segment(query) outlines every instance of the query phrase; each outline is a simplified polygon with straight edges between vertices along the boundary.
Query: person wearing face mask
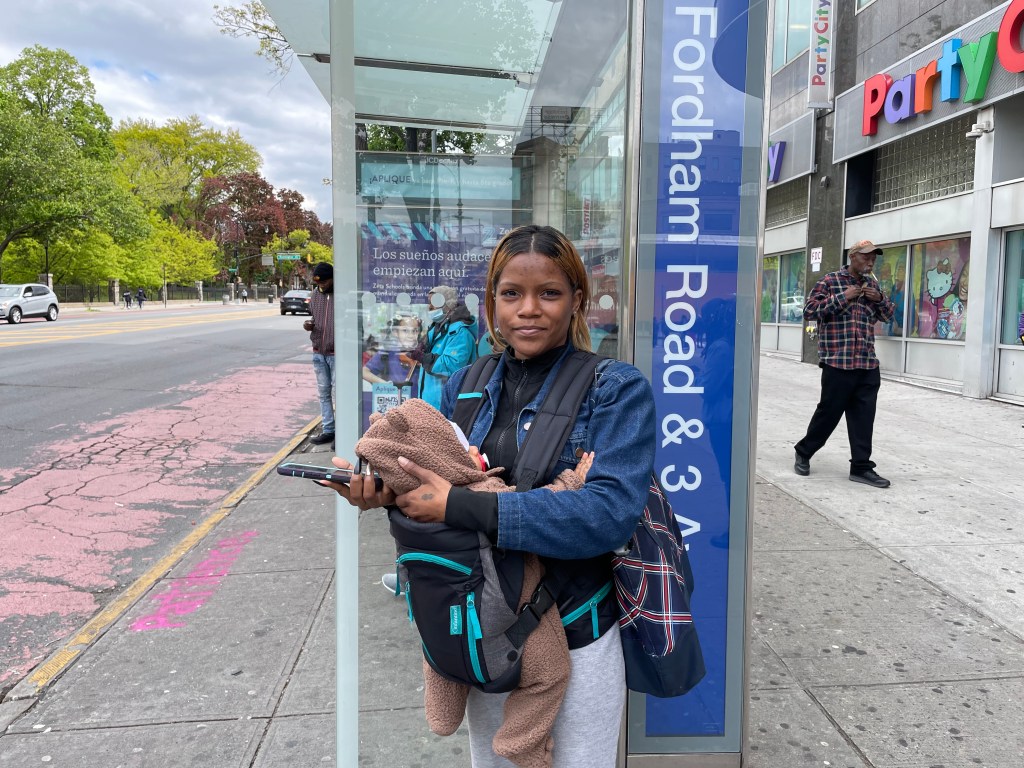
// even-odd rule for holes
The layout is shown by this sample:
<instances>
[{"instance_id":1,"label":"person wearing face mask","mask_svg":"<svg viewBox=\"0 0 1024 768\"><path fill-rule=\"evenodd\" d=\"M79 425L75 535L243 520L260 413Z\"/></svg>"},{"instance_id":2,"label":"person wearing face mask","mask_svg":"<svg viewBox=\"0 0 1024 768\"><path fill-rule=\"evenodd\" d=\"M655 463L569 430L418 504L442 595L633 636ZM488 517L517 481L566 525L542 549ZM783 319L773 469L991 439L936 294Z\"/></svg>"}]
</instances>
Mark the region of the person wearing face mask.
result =
<instances>
[{"instance_id":1,"label":"person wearing face mask","mask_svg":"<svg viewBox=\"0 0 1024 768\"><path fill-rule=\"evenodd\" d=\"M477 325L467 307L458 300L456 289L448 286L440 285L431 290L428 299L431 310L429 315L431 323L419 345L408 353L408 357L420 363L419 397L437 409L440 405L442 392L445 384L453 373L473 362L477 356Z\"/></svg>"},{"instance_id":2,"label":"person wearing face mask","mask_svg":"<svg viewBox=\"0 0 1024 768\"><path fill-rule=\"evenodd\" d=\"M890 487L890 481L876 473L871 459L874 417L881 378L874 343L875 322L888 322L894 315L894 304L882 291L873 273L876 258L884 252L866 239L854 244L848 251L848 264L836 272L828 273L818 281L805 304L803 316L806 321L817 321L819 366L822 370L820 399L803 438L795 446L795 473L802 476L810 475L810 458L821 449L845 414L851 454L849 480L880 488Z\"/></svg>"}]
</instances>

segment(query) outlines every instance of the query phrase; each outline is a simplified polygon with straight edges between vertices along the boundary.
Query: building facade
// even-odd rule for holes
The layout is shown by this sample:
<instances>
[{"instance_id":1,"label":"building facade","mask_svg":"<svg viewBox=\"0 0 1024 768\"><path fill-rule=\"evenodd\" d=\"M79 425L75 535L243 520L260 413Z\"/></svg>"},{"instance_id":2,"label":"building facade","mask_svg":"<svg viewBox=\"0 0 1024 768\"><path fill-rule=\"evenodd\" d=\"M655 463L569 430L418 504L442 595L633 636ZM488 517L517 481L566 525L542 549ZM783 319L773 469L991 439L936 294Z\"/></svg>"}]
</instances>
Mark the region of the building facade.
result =
<instances>
[{"instance_id":1,"label":"building facade","mask_svg":"<svg viewBox=\"0 0 1024 768\"><path fill-rule=\"evenodd\" d=\"M981 398L996 397L1024 404L1024 85L1024 1L866 0L833 4L806 0L775 5L769 140L771 144L761 300L761 348L817 363L813 325L802 321L801 304L818 277L841 266L847 246L868 238L884 249L875 266L876 277L897 306L893 320L876 326L876 346L884 375Z\"/></svg>"}]
</instances>

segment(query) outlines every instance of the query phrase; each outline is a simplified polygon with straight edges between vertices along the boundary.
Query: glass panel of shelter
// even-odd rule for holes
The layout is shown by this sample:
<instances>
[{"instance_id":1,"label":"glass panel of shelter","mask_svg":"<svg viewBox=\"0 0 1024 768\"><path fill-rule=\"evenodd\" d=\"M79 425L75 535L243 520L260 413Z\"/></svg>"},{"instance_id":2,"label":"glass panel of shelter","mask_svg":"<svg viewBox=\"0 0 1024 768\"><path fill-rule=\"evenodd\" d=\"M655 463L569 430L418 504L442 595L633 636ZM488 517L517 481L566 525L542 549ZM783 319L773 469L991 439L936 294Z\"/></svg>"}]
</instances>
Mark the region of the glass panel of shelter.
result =
<instances>
[{"instance_id":1,"label":"glass panel of shelter","mask_svg":"<svg viewBox=\"0 0 1024 768\"><path fill-rule=\"evenodd\" d=\"M479 354L490 352L484 304L487 261L500 238L512 227L528 223L551 225L565 232L578 248L591 281L591 309L588 317L594 350L616 355L621 289L624 269L624 165L627 64L625 0L562 0L556 24L575 24L588 17L588 28L617 31L581 53L579 35L563 49L552 41L544 53L542 69L532 73L520 126L482 126L477 133L486 135L487 154L435 154L427 152L357 152L360 284L356 288L362 301L357 323L364 367L362 417L365 428L371 412L388 408L403 385L402 396L419 396L420 369L407 353L421 340L430 323L429 292L438 285L451 286L476 322ZM500 112L503 120L509 116L508 102Z\"/></svg>"}]
</instances>

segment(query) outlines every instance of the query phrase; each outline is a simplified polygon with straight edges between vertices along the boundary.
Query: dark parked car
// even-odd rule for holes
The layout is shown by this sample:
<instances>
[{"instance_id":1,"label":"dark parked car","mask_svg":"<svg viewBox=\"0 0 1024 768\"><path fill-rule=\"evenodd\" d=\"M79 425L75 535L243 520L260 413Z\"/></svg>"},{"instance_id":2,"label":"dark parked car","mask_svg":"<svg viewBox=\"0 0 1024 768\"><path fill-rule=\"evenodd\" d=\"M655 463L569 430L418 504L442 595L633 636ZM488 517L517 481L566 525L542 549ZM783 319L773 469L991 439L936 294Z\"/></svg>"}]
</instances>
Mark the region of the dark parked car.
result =
<instances>
[{"instance_id":1,"label":"dark parked car","mask_svg":"<svg viewBox=\"0 0 1024 768\"><path fill-rule=\"evenodd\" d=\"M311 314L310 301L311 291L307 290L291 290L284 294L280 301L280 314L283 315L290 313L294 315L298 313Z\"/></svg>"}]
</instances>

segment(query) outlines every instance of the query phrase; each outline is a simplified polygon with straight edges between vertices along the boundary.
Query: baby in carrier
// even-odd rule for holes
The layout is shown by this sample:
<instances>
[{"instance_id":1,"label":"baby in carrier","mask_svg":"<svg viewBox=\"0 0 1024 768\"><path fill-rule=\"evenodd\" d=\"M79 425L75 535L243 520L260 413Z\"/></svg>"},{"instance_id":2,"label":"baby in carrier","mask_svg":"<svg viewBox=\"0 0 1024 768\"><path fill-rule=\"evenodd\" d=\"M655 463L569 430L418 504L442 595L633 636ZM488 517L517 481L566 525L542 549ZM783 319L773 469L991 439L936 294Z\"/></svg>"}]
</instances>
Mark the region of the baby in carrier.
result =
<instances>
[{"instance_id":1,"label":"baby in carrier","mask_svg":"<svg viewBox=\"0 0 1024 768\"><path fill-rule=\"evenodd\" d=\"M408 400L383 414L373 414L370 427L354 448L357 455L368 463L398 495L417 488L419 481L400 468L399 455L436 473L455 486L464 486L474 491L499 492L515 491L497 476L502 468L486 470L476 448L466 446L460 430L429 404L419 399ZM570 665L568 646L556 604L551 606L523 646L519 686L508 694L504 708L504 721L491 744L495 753L525 768L546 768L551 765L552 744L551 731L568 684ZM439 736L454 733L464 718L469 687L441 676L424 659L425 709L429 728ZM575 470L563 470L547 488L556 491L581 489L593 459L593 453L584 454ZM524 559L524 577L519 606L528 604L543 576L544 568L537 555L527 553Z\"/></svg>"}]
</instances>

